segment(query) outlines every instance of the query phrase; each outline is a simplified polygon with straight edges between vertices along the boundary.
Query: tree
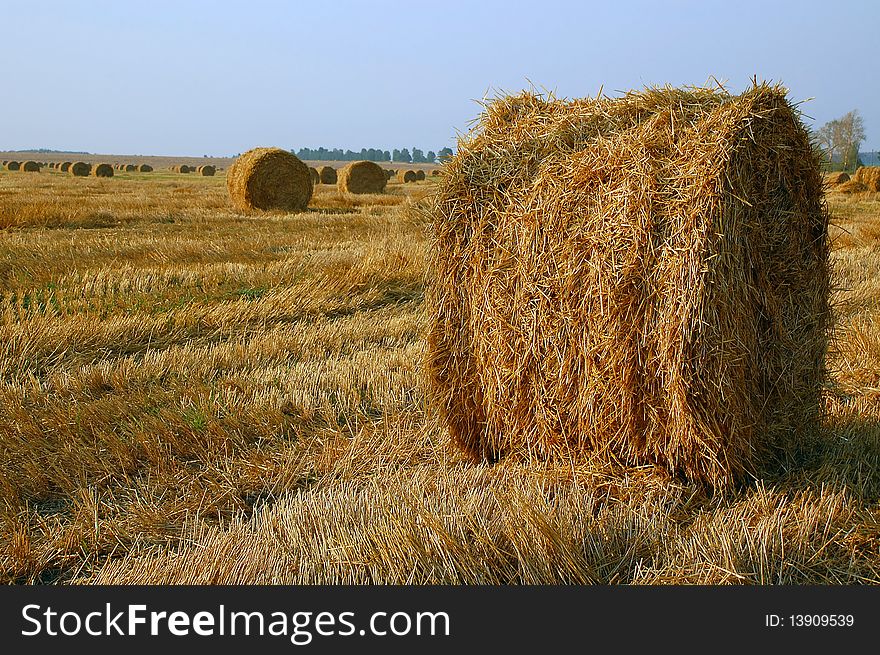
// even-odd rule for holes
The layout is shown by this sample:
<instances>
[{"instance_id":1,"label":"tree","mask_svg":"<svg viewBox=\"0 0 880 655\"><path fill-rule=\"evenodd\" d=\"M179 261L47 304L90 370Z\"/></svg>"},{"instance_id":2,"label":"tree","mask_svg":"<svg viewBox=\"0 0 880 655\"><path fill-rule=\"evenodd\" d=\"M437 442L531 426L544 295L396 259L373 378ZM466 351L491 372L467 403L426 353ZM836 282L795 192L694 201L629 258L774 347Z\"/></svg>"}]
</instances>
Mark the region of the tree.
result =
<instances>
[{"instance_id":1,"label":"tree","mask_svg":"<svg viewBox=\"0 0 880 655\"><path fill-rule=\"evenodd\" d=\"M394 159L395 162L401 162L410 163L412 162L412 158L408 149L406 148L399 151L395 151L397 154Z\"/></svg>"},{"instance_id":2,"label":"tree","mask_svg":"<svg viewBox=\"0 0 880 655\"><path fill-rule=\"evenodd\" d=\"M820 146L826 153L829 161L834 161L836 157L842 163L844 170L853 170L857 165L859 147L865 139L864 122L858 110L852 110L840 118L830 121L821 127L815 135Z\"/></svg>"},{"instance_id":3,"label":"tree","mask_svg":"<svg viewBox=\"0 0 880 655\"><path fill-rule=\"evenodd\" d=\"M422 150L414 147L412 151L412 161L415 163L422 163L426 162L424 154Z\"/></svg>"},{"instance_id":4,"label":"tree","mask_svg":"<svg viewBox=\"0 0 880 655\"><path fill-rule=\"evenodd\" d=\"M429 163L435 163L436 161L437 156L435 152L433 151L428 151L428 152L426 156L426 161Z\"/></svg>"},{"instance_id":5,"label":"tree","mask_svg":"<svg viewBox=\"0 0 880 655\"><path fill-rule=\"evenodd\" d=\"M444 147L439 151L437 156L440 162L442 162L449 158L453 157L453 152L449 147Z\"/></svg>"}]
</instances>

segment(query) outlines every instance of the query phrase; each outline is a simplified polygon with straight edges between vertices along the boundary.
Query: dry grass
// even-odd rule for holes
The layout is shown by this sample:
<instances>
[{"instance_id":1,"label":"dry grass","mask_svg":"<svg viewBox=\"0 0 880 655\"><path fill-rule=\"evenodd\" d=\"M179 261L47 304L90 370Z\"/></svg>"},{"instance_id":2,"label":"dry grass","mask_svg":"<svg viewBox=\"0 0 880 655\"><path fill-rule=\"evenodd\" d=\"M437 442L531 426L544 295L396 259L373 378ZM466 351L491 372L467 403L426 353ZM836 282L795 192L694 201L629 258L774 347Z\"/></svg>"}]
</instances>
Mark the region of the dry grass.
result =
<instances>
[{"instance_id":1,"label":"dry grass","mask_svg":"<svg viewBox=\"0 0 880 655\"><path fill-rule=\"evenodd\" d=\"M715 496L649 468L567 467L507 461L495 466L470 463L455 455L436 419L426 412L422 363L428 321L423 300L430 229L417 210L430 186L392 184L386 195L342 196L333 188L319 188L306 212L239 217L229 205L223 179L154 174L106 180L51 174L32 176L0 172L0 577L6 582L127 583L241 582L550 583L879 583L880 569L880 203L876 197L831 196L838 337L830 356L829 418L770 476Z\"/></svg>"}]
</instances>

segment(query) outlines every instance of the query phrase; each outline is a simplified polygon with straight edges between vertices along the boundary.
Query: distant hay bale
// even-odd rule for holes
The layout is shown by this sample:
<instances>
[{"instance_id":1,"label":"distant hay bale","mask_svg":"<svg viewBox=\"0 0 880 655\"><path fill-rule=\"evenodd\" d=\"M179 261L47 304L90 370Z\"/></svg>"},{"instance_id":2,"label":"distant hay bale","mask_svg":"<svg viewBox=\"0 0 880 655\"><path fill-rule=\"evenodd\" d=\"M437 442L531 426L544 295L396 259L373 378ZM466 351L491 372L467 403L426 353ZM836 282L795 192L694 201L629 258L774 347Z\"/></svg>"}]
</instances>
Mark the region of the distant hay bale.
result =
<instances>
[{"instance_id":1,"label":"distant hay bale","mask_svg":"<svg viewBox=\"0 0 880 655\"><path fill-rule=\"evenodd\" d=\"M309 171L312 181L313 185L317 185L320 184L320 175L315 167L309 167Z\"/></svg>"},{"instance_id":2,"label":"distant hay bale","mask_svg":"<svg viewBox=\"0 0 880 655\"><path fill-rule=\"evenodd\" d=\"M68 170L71 175L76 176L88 176L91 171L91 164L79 161L74 163L70 164Z\"/></svg>"},{"instance_id":3,"label":"distant hay bale","mask_svg":"<svg viewBox=\"0 0 880 655\"><path fill-rule=\"evenodd\" d=\"M38 163L34 161L28 160L21 164L20 169L23 172L40 172L40 167Z\"/></svg>"},{"instance_id":4,"label":"distant hay bale","mask_svg":"<svg viewBox=\"0 0 880 655\"><path fill-rule=\"evenodd\" d=\"M426 178L426 174L424 170L419 169L415 171L416 179L418 181L425 180Z\"/></svg>"},{"instance_id":5,"label":"distant hay bale","mask_svg":"<svg viewBox=\"0 0 880 655\"><path fill-rule=\"evenodd\" d=\"M97 177L114 177L114 172L113 167L109 164L105 163L99 163L93 167L92 174Z\"/></svg>"},{"instance_id":6,"label":"distant hay bale","mask_svg":"<svg viewBox=\"0 0 880 655\"><path fill-rule=\"evenodd\" d=\"M234 206L239 210L246 211L255 209L264 210L276 209L290 211L301 211L307 208L313 192L313 183L307 165L294 155L288 151L277 148L255 148L243 154L232 164L227 173L227 187Z\"/></svg>"},{"instance_id":7,"label":"distant hay bale","mask_svg":"<svg viewBox=\"0 0 880 655\"><path fill-rule=\"evenodd\" d=\"M134 164L126 164L124 167L124 171L127 172L137 172L138 167Z\"/></svg>"},{"instance_id":8,"label":"distant hay bale","mask_svg":"<svg viewBox=\"0 0 880 655\"><path fill-rule=\"evenodd\" d=\"M850 176L845 172L833 172L825 175L824 178L827 185L831 186L835 186L843 183L850 180Z\"/></svg>"},{"instance_id":9,"label":"distant hay bale","mask_svg":"<svg viewBox=\"0 0 880 655\"><path fill-rule=\"evenodd\" d=\"M586 98L569 102L523 94L494 101L445 167L433 208L435 244L432 255L427 366L432 397L455 443L473 456L490 460L509 454L574 462L593 457L637 466L651 465L718 488L766 468L777 454L814 427L820 412L829 324L828 213L823 201L823 181L807 130L779 87L758 85L738 97L710 89L651 89L617 98Z\"/></svg>"},{"instance_id":10,"label":"distant hay bale","mask_svg":"<svg viewBox=\"0 0 880 655\"><path fill-rule=\"evenodd\" d=\"M395 171L391 169L385 169L386 179L390 181L390 180L396 176L396 171Z\"/></svg>"},{"instance_id":11,"label":"distant hay bale","mask_svg":"<svg viewBox=\"0 0 880 655\"><path fill-rule=\"evenodd\" d=\"M215 167L210 165L204 165L198 167L197 171L199 175L204 176L214 176L216 171Z\"/></svg>"},{"instance_id":12,"label":"distant hay bale","mask_svg":"<svg viewBox=\"0 0 880 655\"><path fill-rule=\"evenodd\" d=\"M383 193L387 182L386 175L379 165L370 161L356 161L348 164L339 171L337 183L337 187L340 193L364 194L371 193Z\"/></svg>"},{"instance_id":13,"label":"distant hay bale","mask_svg":"<svg viewBox=\"0 0 880 655\"><path fill-rule=\"evenodd\" d=\"M59 166L59 169L63 172L68 172L70 167L73 164L70 162L64 161L66 162L62 162Z\"/></svg>"},{"instance_id":14,"label":"distant hay bale","mask_svg":"<svg viewBox=\"0 0 880 655\"><path fill-rule=\"evenodd\" d=\"M338 175L336 169L330 166L323 166L318 169L319 177L322 184L336 184L338 180Z\"/></svg>"},{"instance_id":15,"label":"distant hay bale","mask_svg":"<svg viewBox=\"0 0 880 655\"><path fill-rule=\"evenodd\" d=\"M21 167L21 163L14 160L9 160L6 165L6 169L9 171L19 171Z\"/></svg>"},{"instance_id":16,"label":"distant hay bale","mask_svg":"<svg viewBox=\"0 0 880 655\"><path fill-rule=\"evenodd\" d=\"M864 193L869 191L869 187L864 183L855 179L852 179L835 187L833 191L845 194L849 194Z\"/></svg>"},{"instance_id":17,"label":"distant hay bale","mask_svg":"<svg viewBox=\"0 0 880 655\"><path fill-rule=\"evenodd\" d=\"M153 172L153 167L147 164L140 164L138 167L138 172L144 173Z\"/></svg>"},{"instance_id":18,"label":"distant hay bale","mask_svg":"<svg viewBox=\"0 0 880 655\"><path fill-rule=\"evenodd\" d=\"M402 169L397 172L398 181L406 183L415 182L417 178L415 171L407 169L407 170Z\"/></svg>"},{"instance_id":19,"label":"distant hay bale","mask_svg":"<svg viewBox=\"0 0 880 655\"><path fill-rule=\"evenodd\" d=\"M874 166L872 167L859 167L853 176L852 179L865 185L868 191L876 192L880 192L880 167Z\"/></svg>"},{"instance_id":20,"label":"distant hay bale","mask_svg":"<svg viewBox=\"0 0 880 655\"><path fill-rule=\"evenodd\" d=\"M431 176L434 177L441 175L441 171L439 169L435 169L431 171Z\"/></svg>"},{"instance_id":21,"label":"distant hay bale","mask_svg":"<svg viewBox=\"0 0 880 655\"><path fill-rule=\"evenodd\" d=\"M187 165L182 164L180 165L175 165L171 167L172 172L187 174L194 170Z\"/></svg>"}]
</instances>

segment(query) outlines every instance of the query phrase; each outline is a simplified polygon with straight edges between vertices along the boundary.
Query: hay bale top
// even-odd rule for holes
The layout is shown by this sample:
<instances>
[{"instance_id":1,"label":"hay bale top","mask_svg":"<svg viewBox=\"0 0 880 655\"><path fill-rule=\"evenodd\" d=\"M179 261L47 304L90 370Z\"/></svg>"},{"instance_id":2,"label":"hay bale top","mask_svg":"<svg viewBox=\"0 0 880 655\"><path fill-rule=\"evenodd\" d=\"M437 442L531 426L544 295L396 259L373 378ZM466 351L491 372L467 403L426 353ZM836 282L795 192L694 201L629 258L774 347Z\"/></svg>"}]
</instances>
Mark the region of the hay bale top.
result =
<instances>
[{"instance_id":1,"label":"hay bale top","mask_svg":"<svg viewBox=\"0 0 880 655\"><path fill-rule=\"evenodd\" d=\"M321 184L336 184L338 180L338 174L335 168L328 166L322 166L317 170Z\"/></svg>"},{"instance_id":2,"label":"hay bale top","mask_svg":"<svg viewBox=\"0 0 880 655\"><path fill-rule=\"evenodd\" d=\"M364 194L369 193L383 193L387 182L386 174L379 165L370 161L356 161L350 163L341 169L338 174L337 187L340 193Z\"/></svg>"},{"instance_id":3,"label":"hay bale top","mask_svg":"<svg viewBox=\"0 0 880 655\"><path fill-rule=\"evenodd\" d=\"M99 163L93 167L92 174L97 177L114 177L114 171L113 167L109 164L105 163Z\"/></svg>"},{"instance_id":4,"label":"hay bale top","mask_svg":"<svg viewBox=\"0 0 880 655\"><path fill-rule=\"evenodd\" d=\"M28 160L21 164L20 170L26 172L40 172L40 165L34 161Z\"/></svg>"},{"instance_id":5,"label":"hay bale top","mask_svg":"<svg viewBox=\"0 0 880 655\"><path fill-rule=\"evenodd\" d=\"M406 183L413 182L417 181L417 176L414 170L409 169L403 170L403 169L398 171L398 181Z\"/></svg>"},{"instance_id":6,"label":"hay bale top","mask_svg":"<svg viewBox=\"0 0 880 655\"><path fill-rule=\"evenodd\" d=\"M718 89L650 89L614 99L602 97L565 101L528 94L501 98L488 105L474 131L459 141L458 153L445 165L435 200L428 368L433 398L456 444L478 458L495 459L509 453L574 460L595 456L637 466L654 465L695 481L721 487L762 469L777 451L814 426L820 407L829 320L828 218L819 163L801 119L780 87L758 85L736 97Z\"/></svg>"},{"instance_id":7,"label":"hay bale top","mask_svg":"<svg viewBox=\"0 0 880 655\"><path fill-rule=\"evenodd\" d=\"M228 170L226 178L228 191L235 207L241 211L278 209L288 211L301 211L306 209L313 192L313 183L307 165L290 152L282 149L261 147L253 149L241 155Z\"/></svg>"},{"instance_id":8,"label":"hay bale top","mask_svg":"<svg viewBox=\"0 0 880 655\"><path fill-rule=\"evenodd\" d=\"M825 174L824 178L826 183L830 186L838 185L850 180L850 176L845 172L834 172Z\"/></svg>"}]
</instances>

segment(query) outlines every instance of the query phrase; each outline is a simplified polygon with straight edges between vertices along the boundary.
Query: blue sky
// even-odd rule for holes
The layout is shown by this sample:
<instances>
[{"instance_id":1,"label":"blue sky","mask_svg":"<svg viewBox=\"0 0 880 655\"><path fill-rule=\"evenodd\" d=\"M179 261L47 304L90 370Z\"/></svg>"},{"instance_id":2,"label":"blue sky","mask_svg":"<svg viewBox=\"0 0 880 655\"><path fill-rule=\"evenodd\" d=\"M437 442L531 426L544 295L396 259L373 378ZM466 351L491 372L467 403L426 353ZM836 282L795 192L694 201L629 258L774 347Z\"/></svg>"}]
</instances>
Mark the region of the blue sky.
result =
<instances>
[{"instance_id":1,"label":"blue sky","mask_svg":"<svg viewBox=\"0 0 880 655\"><path fill-rule=\"evenodd\" d=\"M480 112L476 100L500 90L514 92L533 84L568 98L594 94L602 87L607 94L654 84L703 84L713 75L734 90L746 88L752 76L785 83L793 100L813 99L801 108L819 124L857 108L865 119L867 138L862 150L880 149L880 90L875 67L880 50L880 1L803 2L561 2L550 0L523 2L361 2L199 1L93 2L0 0L0 150L42 147L118 154L223 156L256 146L370 148L417 147L434 150L455 143L455 136Z\"/></svg>"}]
</instances>

